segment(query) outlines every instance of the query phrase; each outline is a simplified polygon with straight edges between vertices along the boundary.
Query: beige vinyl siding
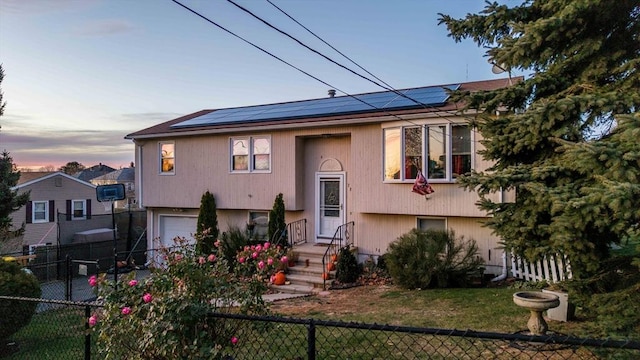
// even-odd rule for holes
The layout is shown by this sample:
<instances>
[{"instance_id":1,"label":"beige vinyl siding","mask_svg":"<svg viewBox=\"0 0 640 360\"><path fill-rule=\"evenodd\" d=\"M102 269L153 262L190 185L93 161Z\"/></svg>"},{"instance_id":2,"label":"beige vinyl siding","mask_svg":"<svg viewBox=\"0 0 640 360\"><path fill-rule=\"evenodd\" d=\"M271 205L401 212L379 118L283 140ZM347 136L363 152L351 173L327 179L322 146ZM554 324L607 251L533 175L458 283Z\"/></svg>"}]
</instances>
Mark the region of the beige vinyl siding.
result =
<instances>
[{"instance_id":1,"label":"beige vinyl siding","mask_svg":"<svg viewBox=\"0 0 640 360\"><path fill-rule=\"evenodd\" d=\"M500 274L502 265L502 250L498 244L499 238L492 234L492 229L482 226L485 219L481 218L460 218L452 217L447 220L448 227L454 230L457 237L463 237L466 239L474 239L478 246L480 256L484 259L486 266L485 272L495 274Z\"/></svg>"},{"instance_id":2,"label":"beige vinyl siding","mask_svg":"<svg viewBox=\"0 0 640 360\"><path fill-rule=\"evenodd\" d=\"M376 213L383 213L478 217L484 215L475 205L478 198L475 193L465 191L454 183L438 183L432 185L436 191L427 204L422 197L411 192L412 183L383 183L382 178L382 133L379 124L361 126L324 129L307 129L299 131L283 131L270 134L255 133L255 135L272 135L272 169L270 173L230 173L229 168L229 139L232 135L188 137L175 139L176 149L176 175L159 175L157 141L146 141L141 145L145 148L142 152L144 166L142 180L142 205L149 207L167 207L190 208L199 206L200 197L207 189L215 194L218 207L222 209L270 209L276 194L283 193L287 210L305 210L314 203L308 204L309 192L313 190L309 181L314 174L309 167L317 170L317 162L310 165L309 160L331 154L307 155L306 143L314 137L327 143L333 138L320 137L324 135L350 134L350 147L344 148L351 156L338 155L348 166L347 180L350 211ZM477 169L482 170L488 165L476 155L474 160ZM329 146L322 148L329 152L334 150ZM146 189L155 189L151 193Z\"/></svg>"},{"instance_id":3,"label":"beige vinyl siding","mask_svg":"<svg viewBox=\"0 0 640 360\"><path fill-rule=\"evenodd\" d=\"M437 216L456 216L479 217L487 216L474 205L479 199L476 193L465 191L454 182L448 183L432 183L435 193L430 196L429 200L411 191L413 183L409 181L402 183L383 182L382 164L383 154L382 132L379 125L372 125L359 128L357 133L352 134L351 145L352 160L353 166L349 181L354 183L351 190L350 211L366 213L424 215ZM480 160L478 155L475 155L476 170L486 169L487 163ZM499 195L491 195L497 200Z\"/></svg>"},{"instance_id":4,"label":"beige vinyl siding","mask_svg":"<svg viewBox=\"0 0 640 360\"><path fill-rule=\"evenodd\" d=\"M150 141L143 143L142 160L144 164L142 179L142 198L144 207L198 208L203 193L208 190L214 194L218 209L263 209L270 208L277 193L293 188L294 176L295 162L288 163L289 169L284 163L289 161L284 158L284 147L293 156L293 146L283 143L279 136L272 136L272 173L231 173L229 169L229 136L222 135L218 136L179 138L175 140L175 175L159 175L157 141ZM294 204L294 195L284 200Z\"/></svg>"},{"instance_id":5,"label":"beige vinyl siding","mask_svg":"<svg viewBox=\"0 0 640 360\"><path fill-rule=\"evenodd\" d=\"M417 226L417 217L404 215L374 214L358 214L354 219L356 224L355 229L355 238L359 253L362 258L368 255L380 255L386 253L389 245L399 237ZM484 260L487 265L487 272L496 274L501 272L502 261L501 257L502 251L498 247L498 238L491 234L491 230L481 226L483 219L479 218L451 217L445 218L448 229L455 230L456 236L475 240L479 249L479 254Z\"/></svg>"},{"instance_id":6,"label":"beige vinyl siding","mask_svg":"<svg viewBox=\"0 0 640 360\"><path fill-rule=\"evenodd\" d=\"M175 139L175 175L159 175L158 142L170 139L151 140L137 143L142 146L142 199L144 207L197 208L203 193L208 190L216 196L216 204L219 209L245 209L260 210L271 209L276 195L282 192L287 210L303 210L309 205L305 203L306 172L302 170L307 168L304 154L306 137L314 136L318 137L324 134L342 134L351 132L350 128L309 129L264 133L230 134L211 136L180 137ZM229 141L231 137L244 135L255 136L265 135L271 137L271 165L272 169L270 173L231 173L229 163Z\"/></svg>"}]
</instances>

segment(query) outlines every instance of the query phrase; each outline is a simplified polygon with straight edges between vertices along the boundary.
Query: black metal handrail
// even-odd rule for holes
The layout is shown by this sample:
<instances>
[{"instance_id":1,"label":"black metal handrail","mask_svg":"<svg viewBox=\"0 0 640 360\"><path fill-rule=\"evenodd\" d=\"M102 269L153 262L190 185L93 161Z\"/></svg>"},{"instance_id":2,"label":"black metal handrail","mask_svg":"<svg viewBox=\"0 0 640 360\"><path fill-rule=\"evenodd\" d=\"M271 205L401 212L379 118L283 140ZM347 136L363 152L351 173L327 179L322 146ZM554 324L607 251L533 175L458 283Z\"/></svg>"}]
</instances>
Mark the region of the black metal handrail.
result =
<instances>
[{"instance_id":1,"label":"black metal handrail","mask_svg":"<svg viewBox=\"0 0 640 360\"><path fill-rule=\"evenodd\" d=\"M328 276L325 276L324 273L329 273L327 266L328 264L327 259L334 255L338 256L338 251L345 246L353 245L354 223L353 221L340 225L336 230L322 258L323 280L323 289L326 290L326 281Z\"/></svg>"},{"instance_id":2,"label":"black metal handrail","mask_svg":"<svg viewBox=\"0 0 640 360\"><path fill-rule=\"evenodd\" d=\"M275 232L270 240L271 244L281 245L285 244L290 247L299 244L306 243L307 240L306 235L306 227L307 219L301 219L296 221L286 224L284 228L279 230Z\"/></svg>"},{"instance_id":3,"label":"black metal handrail","mask_svg":"<svg viewBox=\"0 0 640 360\"><path fill-rule=\"evenodd\" d=\"M306 231L307 219L301 219L296 221L291 222L286 225L286 230L287 232L289 245L292 247L299 244L306 243L307 241Z\"/></svg>"}]
</instances>

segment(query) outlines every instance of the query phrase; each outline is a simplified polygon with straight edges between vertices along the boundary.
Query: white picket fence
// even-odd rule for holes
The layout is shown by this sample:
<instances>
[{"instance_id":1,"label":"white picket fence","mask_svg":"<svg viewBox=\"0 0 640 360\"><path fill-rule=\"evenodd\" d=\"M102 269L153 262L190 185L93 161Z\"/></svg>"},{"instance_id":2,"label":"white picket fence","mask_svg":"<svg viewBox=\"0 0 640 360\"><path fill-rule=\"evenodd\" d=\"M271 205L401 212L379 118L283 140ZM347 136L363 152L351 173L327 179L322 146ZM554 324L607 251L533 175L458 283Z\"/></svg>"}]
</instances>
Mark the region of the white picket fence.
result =
<instances>
[{"instance_id":1,"label":"white picket fence","mask_svg":"<svg viewBox=\"0 0 640 360\"><path fill-rule=\"evenodd\" d=\"M558 255L546 256L534 263L530 263L524 258L511 254L511 271L513 277L529 281L540 281L544 280L550 283L554 283L572 278L572 273L570 263L566 256Z\"/></svg>"}]
</instances>

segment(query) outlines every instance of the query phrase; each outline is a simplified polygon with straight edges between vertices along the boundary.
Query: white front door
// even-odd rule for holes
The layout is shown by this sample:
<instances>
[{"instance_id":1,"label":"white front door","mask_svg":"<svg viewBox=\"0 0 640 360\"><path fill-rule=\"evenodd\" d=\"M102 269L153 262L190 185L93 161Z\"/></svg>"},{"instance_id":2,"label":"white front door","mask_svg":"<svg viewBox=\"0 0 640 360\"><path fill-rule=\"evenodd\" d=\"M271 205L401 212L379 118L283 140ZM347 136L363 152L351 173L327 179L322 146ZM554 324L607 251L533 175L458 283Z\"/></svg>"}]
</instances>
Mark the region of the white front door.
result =
<instances>
[{"instance_id":1,"label":"white front door","mask_svg":"<svg viewBox=\"0 0 640 360\"><path fill-rule=\"evenodd\" d=\"M345 223L345 207L344 180L345 176L344 172L334 173L321 172L316 174L316 242L325 243L329 243L334 235L337 228L341 225Z\"/></svg>"}]
</instances>

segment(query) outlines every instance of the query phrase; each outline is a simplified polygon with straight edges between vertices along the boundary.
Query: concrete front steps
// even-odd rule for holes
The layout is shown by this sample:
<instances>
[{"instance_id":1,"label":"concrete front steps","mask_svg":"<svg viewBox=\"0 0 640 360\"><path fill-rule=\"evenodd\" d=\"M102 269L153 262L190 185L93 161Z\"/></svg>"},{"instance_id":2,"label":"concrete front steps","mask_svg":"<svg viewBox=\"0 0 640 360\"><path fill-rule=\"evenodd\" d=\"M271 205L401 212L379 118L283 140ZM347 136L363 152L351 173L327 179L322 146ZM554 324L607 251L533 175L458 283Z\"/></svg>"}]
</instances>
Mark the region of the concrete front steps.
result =
<instances>
[{"instance_id":1,"label":"concrete front steps","mask_svg":"<svg viewBox=\"0 0 640 360\"><path fill-rule=\"evenodd\" d=\"M302 244L294 246L293 251L297 254L298 258L295 265L288 268L286 278L288 285L282 285L278 286L272 285L271 289L284 293L297 294L304 292L312 294L323 290L323 283L322 275L323 271L322 262L322 257L327 249L327 245L318 245L311 243ZM332 280L335 279L335 271L330 271L331 279L326 280L326 288L330 287Z\"/></svg>"}]
</instances>

